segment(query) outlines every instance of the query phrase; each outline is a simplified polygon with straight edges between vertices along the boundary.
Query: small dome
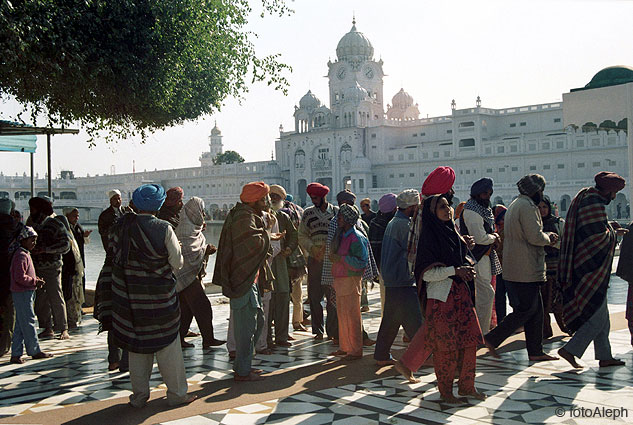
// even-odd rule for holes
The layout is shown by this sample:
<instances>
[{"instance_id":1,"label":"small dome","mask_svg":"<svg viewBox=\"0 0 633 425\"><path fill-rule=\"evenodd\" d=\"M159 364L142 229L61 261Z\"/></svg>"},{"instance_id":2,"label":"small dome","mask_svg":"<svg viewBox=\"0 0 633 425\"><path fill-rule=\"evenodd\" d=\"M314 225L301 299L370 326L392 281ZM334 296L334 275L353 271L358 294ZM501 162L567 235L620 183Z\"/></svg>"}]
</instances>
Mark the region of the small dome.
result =
<instances>
[{"instance_id":1,"label":"small dome","mask_svg":"<svg viewBox=\"0 0 633 425\"><path fill-rule=\"evenodd\" d=\"M347 88L344 91L344 101L350 101L359 102L364 100L368 98L368 94L367 90L362 87L355 81L355 85Z\"/></svg>"},{"instance_id":2,"label":"small dome","mask_svg":"<svg viewBox=\"0 0 633 425\"><path fill-rule=\"evenodd\" d=\"M396 108L405 109L413 105L413 98L407 92L406 93L402 87L399 92L392 98L392 105Z\"/></svg>"},{"instance_id":3,"label":"small dome","mask_svg":"<svg viewBox=\"0 0 633 425\"><path fill-rule=\"evenodd\" d=\"M626 66L611 66L603 69L594 75L593 79L583 88L590 89L611 86L633 82L633 68Z\"/></svg>"},{"instance_id":4,"label":"small dome","mask_svg":"<svg viewBox=\"0 0 633 425\"><path fill-rule=\"evenodd\" d=\"M217 136L221 135L221 132L217 125L217 122L216 122L213 129L211 131L211 135L213 136Z\"/></svg>"},{"instance_id":5,"label":"small dome","mask_svg":"<svg viewBox=\"0 0 633 425\"><path fill-rule=\"evenodd\" d=\"M355 24L353 20L353 25L350 31L342 37L337 46L336 50L337 56L339 60L348 60L352 59L369 60L373 58L374 49L368 38L362 33L357 31Z\"/></svg>"},{"instance_id":6,"label":"small dome","mask_svg":"<svg viewBox=\"0 0 633 425\"><path fill-rule=\"evenodd\" d=\"M309 109L318 108L321 104L320 100L309 90L300 100L299 103L300 108Z\"/></svg>"},{"instance_id":7,"label":"small dome","mask_svg":"<svg viewBox=\"0 0 633 425\"><path fill-rule=\"evenodd\" d=\"M372 165L371 161L367 158L363 156L361 157L357 157L352 160L350 166L350 172L366 172L371 171Z\"/></svg>"}]
</instances>

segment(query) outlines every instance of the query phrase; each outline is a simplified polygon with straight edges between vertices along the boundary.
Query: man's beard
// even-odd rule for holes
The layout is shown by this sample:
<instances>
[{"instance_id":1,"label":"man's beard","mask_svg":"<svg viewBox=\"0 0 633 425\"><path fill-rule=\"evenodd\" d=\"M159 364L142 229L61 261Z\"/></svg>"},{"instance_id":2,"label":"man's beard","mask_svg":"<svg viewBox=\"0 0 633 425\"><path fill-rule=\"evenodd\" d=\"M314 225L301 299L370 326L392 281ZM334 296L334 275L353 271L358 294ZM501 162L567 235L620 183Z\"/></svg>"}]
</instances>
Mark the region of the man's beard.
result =
<instances>
[{"instance_id":1,"label":"man's beard","mask_svg":"<svg viewBox=\"0 0 633 425\"><path fill-rule=\"evenodd\" d=\"M277 211L283 208L284 206L284 202L281 200L277 202L272 202L271 205L272 210Z\"/></svg>"},{"instance_id":2,"label":"man's beard","mask_svg":"<svg viewBox=\"0 0 633 425\"><path fill-rule=\"evenodd\" d=\"M490 208L491 204L490 200L488 199L484 199L479 197L475 197L474 199L477 203L485 208Z\"/></svg>"}]
</instances>

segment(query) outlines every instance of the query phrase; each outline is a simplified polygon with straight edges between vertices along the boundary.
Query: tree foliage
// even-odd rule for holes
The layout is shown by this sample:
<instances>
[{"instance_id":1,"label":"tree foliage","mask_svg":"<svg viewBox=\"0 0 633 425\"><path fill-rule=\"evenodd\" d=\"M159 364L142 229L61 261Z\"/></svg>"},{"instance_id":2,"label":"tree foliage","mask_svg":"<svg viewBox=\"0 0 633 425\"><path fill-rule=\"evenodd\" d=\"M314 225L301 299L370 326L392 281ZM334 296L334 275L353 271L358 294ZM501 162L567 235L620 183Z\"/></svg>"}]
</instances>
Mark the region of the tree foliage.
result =
<instances>
[{"instance_id":1,"label":"tree foliage","mask_svg":"<svg viewBox=\"0 0 633 425\"><path fill-rule=\"evenodd\" d=\"M248 89L248 82L262 81L285 93L288 83L283 73L291 68L279 61L279 54L258 58L251 40L257 35L244 29L251 9L247 0L20 0L0 3L0 97L11 96L24 105L23 113L34 123L38 115L46 115L49 125L66 125L77 120L94 137L106 131L111 139L139 134L145 139L147 132L178 124L218 110L226 96L241 97ZM262 17L267 13L283 16L292 12L282 0L260 0L262 4Z\"/></svg>"},{"instance_id":2,"label":"tree foliage","mask_svg":"<svg viewBox=\"0 0 633 425\"><path fill-rule=\"evenodd\" d=\"M219 154L213 159L213 163L217 165L218 164L225 164L242 163L246 161L237 151L228 150Z\"/></svg>"}]
</instances>

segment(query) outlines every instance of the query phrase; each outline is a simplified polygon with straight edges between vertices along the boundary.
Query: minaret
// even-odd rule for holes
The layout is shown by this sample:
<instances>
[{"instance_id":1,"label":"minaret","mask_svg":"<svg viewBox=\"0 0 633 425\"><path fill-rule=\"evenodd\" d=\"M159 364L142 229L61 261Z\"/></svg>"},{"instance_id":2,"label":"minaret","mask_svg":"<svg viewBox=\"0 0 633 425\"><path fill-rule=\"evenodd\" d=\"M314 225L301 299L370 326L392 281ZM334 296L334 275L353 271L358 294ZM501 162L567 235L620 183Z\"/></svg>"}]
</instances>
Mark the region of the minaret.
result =
<instances>
[{"instance_id":1,"label":"minaret","mask_svg":"<svg viewBox=\"0 0 633 425\"><path fill-rule=\"evenodd\" d=\"M214 158L219 154L223 153L222 135L220 130L217 126L217 122L216 120L214 127L211 131L211 135L209 137L210 145L209 143L210 149L211 157Z\"/></svg>"}]
</instances>

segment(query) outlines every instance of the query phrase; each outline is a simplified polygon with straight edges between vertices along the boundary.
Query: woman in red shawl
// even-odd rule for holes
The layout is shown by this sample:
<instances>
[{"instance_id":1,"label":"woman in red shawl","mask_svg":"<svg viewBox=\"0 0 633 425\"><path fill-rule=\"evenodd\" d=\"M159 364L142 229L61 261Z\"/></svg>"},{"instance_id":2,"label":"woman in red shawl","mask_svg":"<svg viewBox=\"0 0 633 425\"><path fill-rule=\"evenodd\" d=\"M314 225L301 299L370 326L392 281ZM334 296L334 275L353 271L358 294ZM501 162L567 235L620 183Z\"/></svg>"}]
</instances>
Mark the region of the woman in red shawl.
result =
<instances>
[{"instance_id":1,"label":"woman in red shawl","mask_svg":"<svg viewBox=\"0 0 633 425\"><path fill-rule=\"evenodd\" d=\"M433 354L435 371L442 401L449 403L457 403L461 401L453 395L453 383L456 371L459 370L458 395L482 400L486 398L484 394L477 391L474 385L477 346L483 343L482 333L472 302L467 282L474 278L475 273L467 254L470 245L475 243L471 237L462 238L456 230L452 216L453 212L446 198L442 194L425 198L422 213L422 228L420 238L419 264L426 287L427 298L425 322L415 335L408 349L396 364L396 369L411 382L417 382L412 373L422 365L431 350Z\"/></svg>"}]
</instances>

